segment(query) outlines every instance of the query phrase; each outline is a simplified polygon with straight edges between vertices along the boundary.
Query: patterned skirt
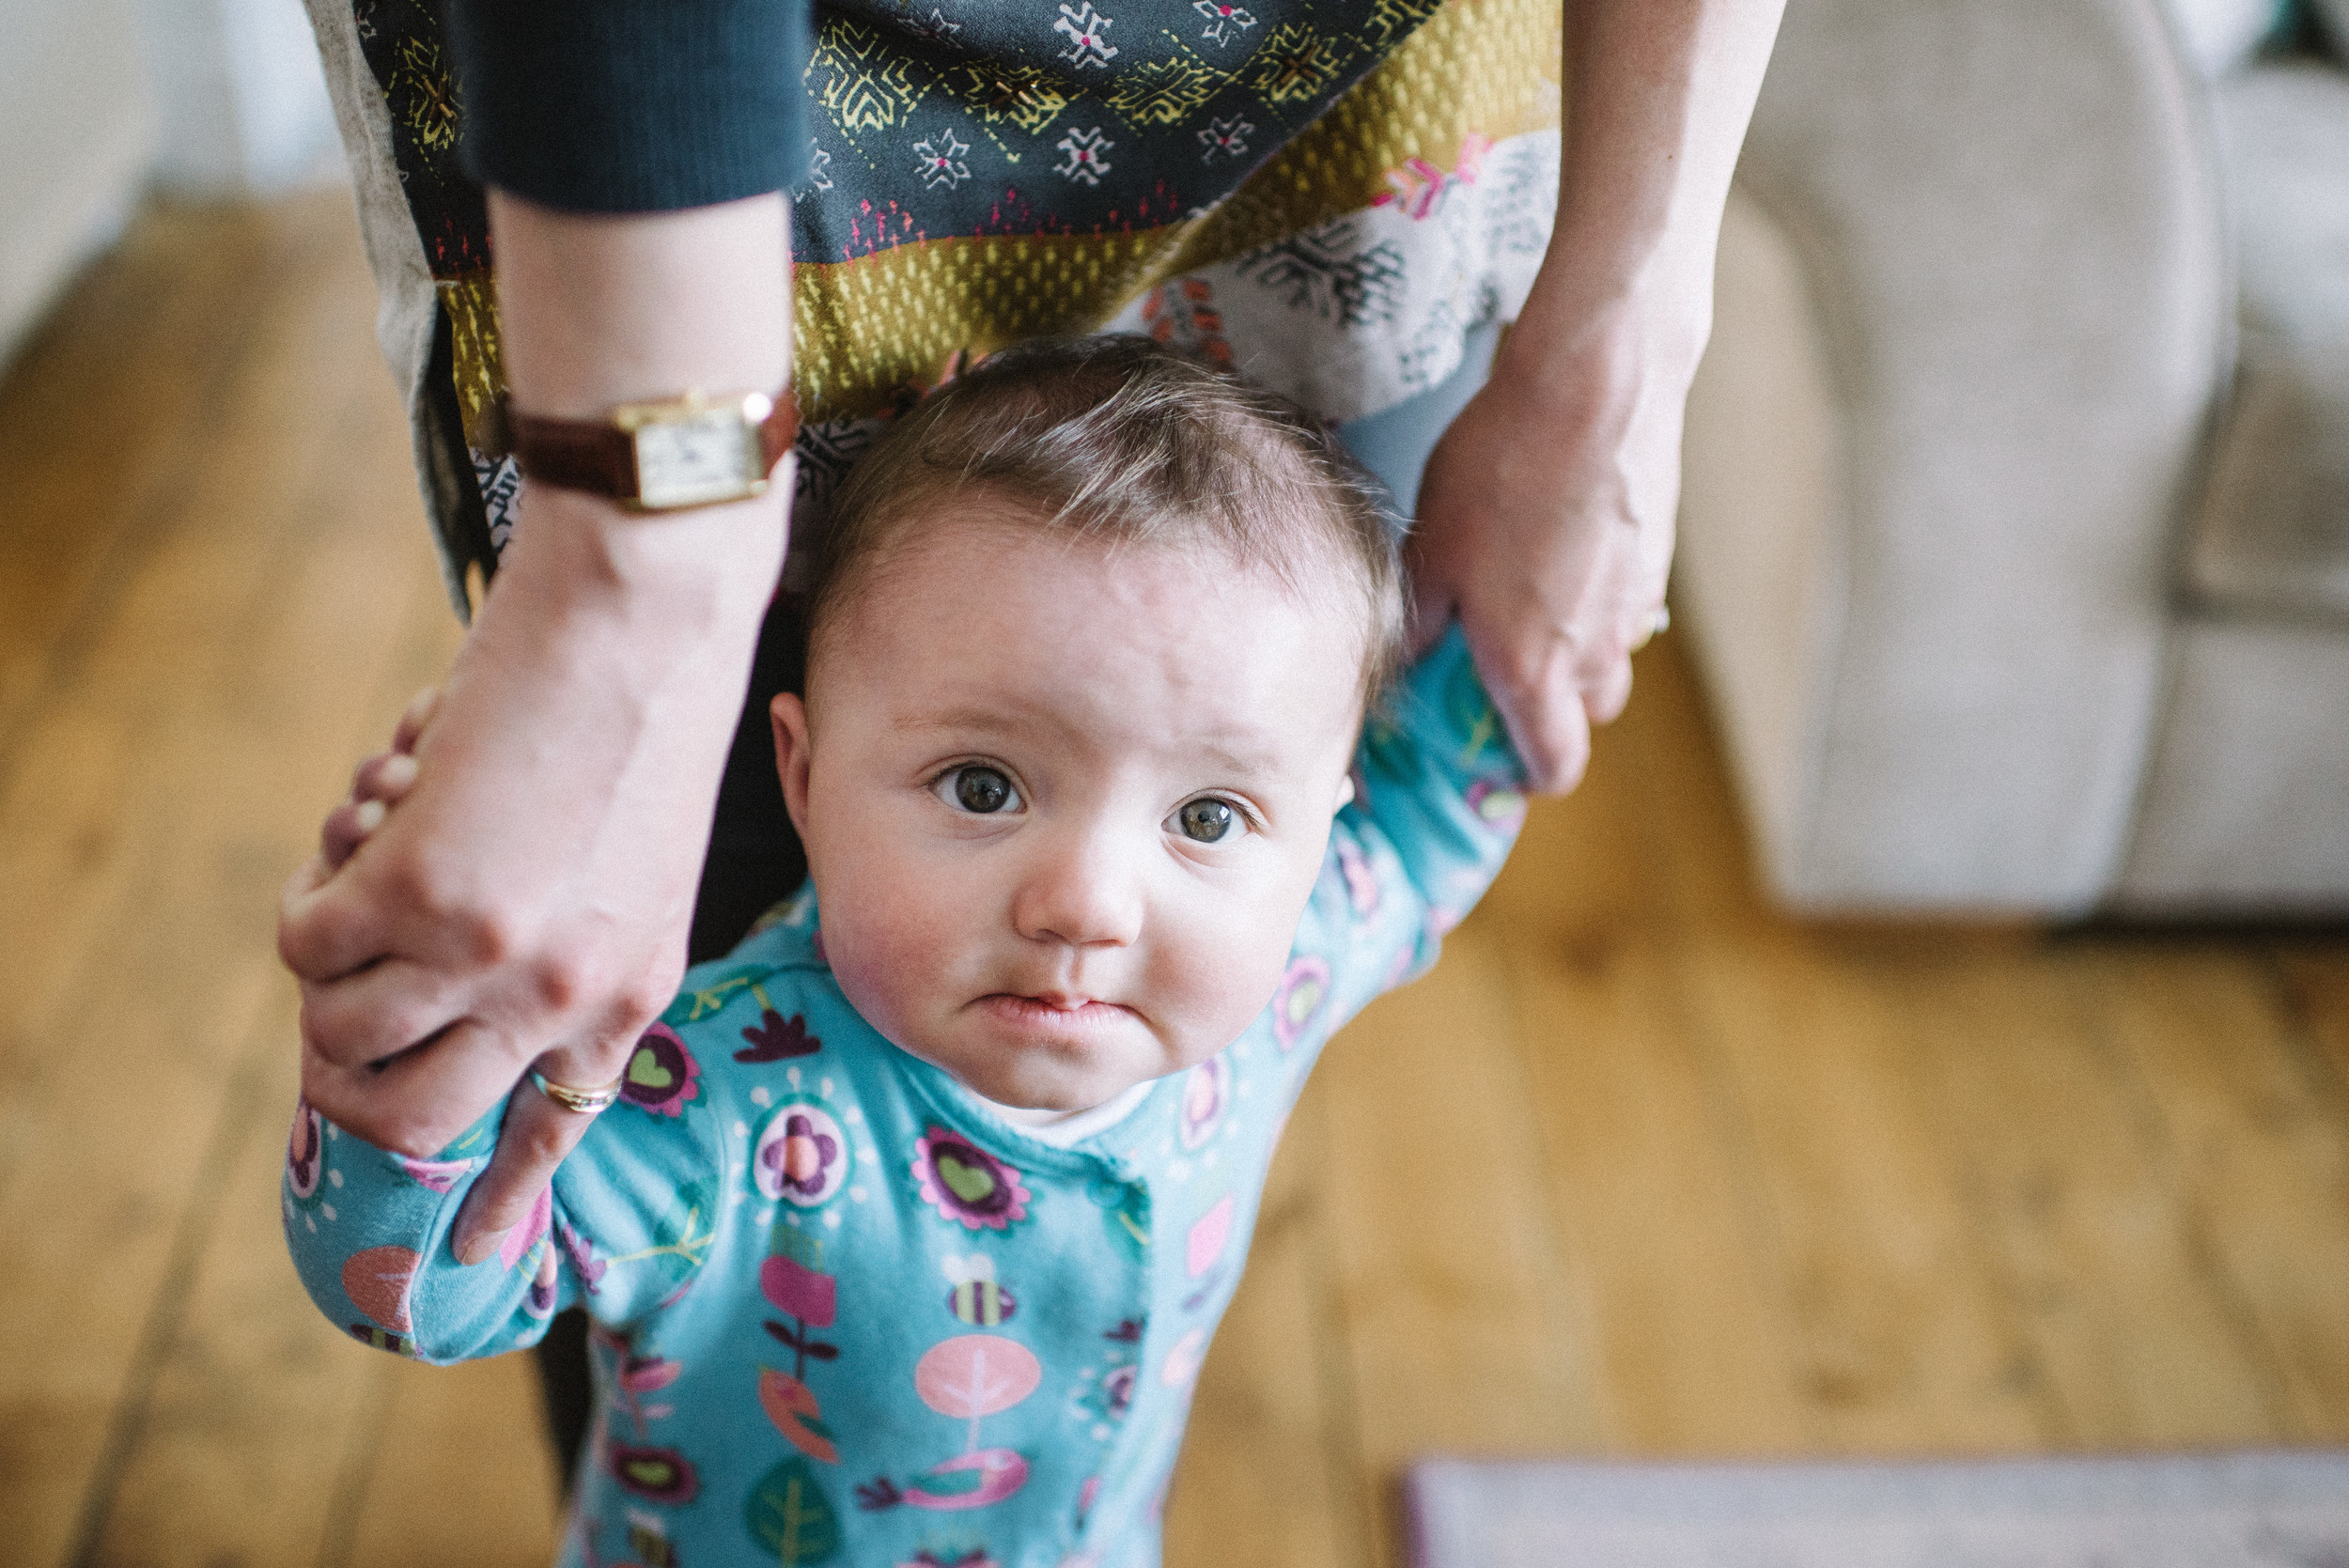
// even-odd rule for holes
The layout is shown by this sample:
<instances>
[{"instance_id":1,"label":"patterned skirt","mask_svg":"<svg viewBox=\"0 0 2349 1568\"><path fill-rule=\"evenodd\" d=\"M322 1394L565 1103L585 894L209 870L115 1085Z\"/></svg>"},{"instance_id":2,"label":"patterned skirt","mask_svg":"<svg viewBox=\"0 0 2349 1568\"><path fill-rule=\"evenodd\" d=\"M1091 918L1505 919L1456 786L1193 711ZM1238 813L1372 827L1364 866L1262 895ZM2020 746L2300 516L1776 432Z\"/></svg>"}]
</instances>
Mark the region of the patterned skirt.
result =
<instances>
[{"instance_id":1,"label":"patterned skirt","mask_svg":"<svg viewBox=\"0 0 2349 1568\"><path fill-rule=\"evenodd\" d=\"M957 354L983 353L1029 338L1111 330L1142 332L1229 363L1334 422L1363 421L1455 380L1475 344L1519 310L1553 225L1560 152L1561 0L822 0L809 69L810 177L794 195L795 386L802 411L800 515L812 515L854 456ZM484 199L455 157L463 112L433 0L311 0L381 297L378 333L413 418L418 474L460 612L510 533L520 477L485 415L505 389Z\"/></svg>"}]
</instances>

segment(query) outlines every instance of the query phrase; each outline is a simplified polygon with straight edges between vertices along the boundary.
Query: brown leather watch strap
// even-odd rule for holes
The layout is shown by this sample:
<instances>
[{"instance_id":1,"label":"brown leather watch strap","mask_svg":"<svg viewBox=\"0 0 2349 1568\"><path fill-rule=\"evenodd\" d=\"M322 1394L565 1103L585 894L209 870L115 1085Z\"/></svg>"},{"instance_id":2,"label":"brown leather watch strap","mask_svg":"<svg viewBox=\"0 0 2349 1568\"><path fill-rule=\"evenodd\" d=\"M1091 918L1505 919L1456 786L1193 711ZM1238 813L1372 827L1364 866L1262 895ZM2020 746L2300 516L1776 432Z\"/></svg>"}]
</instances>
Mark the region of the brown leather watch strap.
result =
<instances>
[{"instance_id":1,"label":"brown leather watch strap","mask_svg":"<svg viewBox=\"0 0 2349 1568\"><path fill-rule=\"evenodd\" d=\"M799 412L794 390L786 386L774 395L774 405L769 416L758 426L764 472L770 479L777 464L794 447L799 427Z\"/></svg>"},{"instance_id":2,"label":"brown leather watch strap","mask_svg":"<svg viewBox=\"0 0 2349 1568\"><path fill-rule=\"evenodd\" d=\"M508 407L505 419L511 448L522 474L533 482L584 491L615 500L634 499L639 493L633 436L608 422L578 421L524 414Z\"/></svg>"},{"instance_id":3,"label":"brown leather watch strap","mask_svg":"<svg viewBox=\"0 0 2349 1568\"><path fill-rule=\"evenodd\" d=\"M522 474L534 482L588 492L618 501L636 501L642 495L633 433L612 421L561 419L523 413L501 399L503 430ZM794 393L787 387L774 396L771 411L757 427L763 476L769 476L796 441L798 413Z\"/></svg>"}]
</instances>

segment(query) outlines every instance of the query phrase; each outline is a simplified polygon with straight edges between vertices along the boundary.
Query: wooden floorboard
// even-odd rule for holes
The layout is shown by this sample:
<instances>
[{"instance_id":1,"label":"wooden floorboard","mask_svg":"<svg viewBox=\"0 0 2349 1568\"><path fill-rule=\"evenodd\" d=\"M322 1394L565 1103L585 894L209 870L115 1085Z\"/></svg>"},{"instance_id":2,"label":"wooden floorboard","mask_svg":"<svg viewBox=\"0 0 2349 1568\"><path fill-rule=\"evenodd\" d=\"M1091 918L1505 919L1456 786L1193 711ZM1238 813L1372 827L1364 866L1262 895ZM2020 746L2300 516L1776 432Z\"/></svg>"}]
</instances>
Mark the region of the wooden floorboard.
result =
<instances>
[{"instance_id":1,"label":"wooden floorboard","mask_svg":"<svg viewBox=\"0 0 2349 1568\"><path fill-rule=\"evenodd\" d=\"M1764 901L1688 661L1671 634L1641 655L1638 691L1575 797L1538 805L1510 869L1430 975L1343 1031L1297 1109L1268 1187L1252 1269L1206 1363L1167 1518L1175 1565L1382 1568L1398 1560L1394 1480L1423 1452L1665 1456L2122 1450L2349 1440L2349 929L2141 932L1803 924ZM294 1077L292 993L271 951L271 903L351 762L455 648L345 195L235 211L157 210L84 280L0 383L0 1559L43 1568L543 1562L558 1512L526 1361L428 1370L363 1349L300 1297L279 1239L274 1173Z\"/></svg>"}]
</instances>

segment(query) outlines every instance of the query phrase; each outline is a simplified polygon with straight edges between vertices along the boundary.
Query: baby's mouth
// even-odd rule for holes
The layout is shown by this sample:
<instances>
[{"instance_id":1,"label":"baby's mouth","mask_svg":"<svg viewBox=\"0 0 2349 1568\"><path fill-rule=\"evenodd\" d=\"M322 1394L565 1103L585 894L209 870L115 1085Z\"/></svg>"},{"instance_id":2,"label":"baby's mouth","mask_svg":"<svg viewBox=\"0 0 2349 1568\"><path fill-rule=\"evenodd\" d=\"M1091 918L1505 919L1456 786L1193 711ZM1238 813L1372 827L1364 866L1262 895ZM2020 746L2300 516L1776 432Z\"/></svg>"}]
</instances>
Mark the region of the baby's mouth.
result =
<instances>
[{"instance_id":1,"label":"baby's mouth","mask_svg":"<svg viewBox=\"0 0 2349 1568\"><path fill-rule=\"evenodd\" d=\"M1081 1035L1135 1018L1133 1011L1123 1004L1083 996L1057 992L1039 995L995 993L979 998L974 1005L1001 1022L1027 1032L1062 1035Z\"/></svg>"}]
</instances>

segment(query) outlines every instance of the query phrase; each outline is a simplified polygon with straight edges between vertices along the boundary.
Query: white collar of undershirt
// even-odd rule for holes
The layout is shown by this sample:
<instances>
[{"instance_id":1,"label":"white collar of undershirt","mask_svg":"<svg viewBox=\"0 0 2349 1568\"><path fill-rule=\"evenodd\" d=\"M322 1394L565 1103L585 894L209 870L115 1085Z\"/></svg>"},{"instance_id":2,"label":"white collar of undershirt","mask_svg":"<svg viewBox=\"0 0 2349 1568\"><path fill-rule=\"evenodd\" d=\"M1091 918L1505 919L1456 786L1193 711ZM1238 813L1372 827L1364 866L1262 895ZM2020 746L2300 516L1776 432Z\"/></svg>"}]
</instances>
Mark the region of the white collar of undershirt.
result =
<instances>
[{"instance_id":1,"label":"white collar of undershirt","mask_svg":"<svg viewBox=\"0 0 2349 1568\"><path fill-rule=\"evenodd\" d=\"M1133 1112L1155 1086L1156 1079L1146 1079L1094 1107L1060 1114L1043 1123L1028 1120L1036 1113L1004 1107L973 1095L1030 1138L1054 1147L1067 1148L1109 1130Z\"/></svg>"}]
</instances>

